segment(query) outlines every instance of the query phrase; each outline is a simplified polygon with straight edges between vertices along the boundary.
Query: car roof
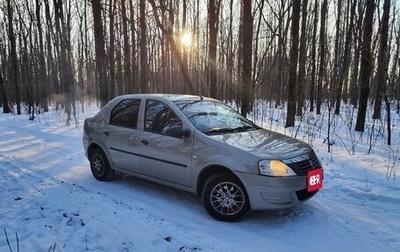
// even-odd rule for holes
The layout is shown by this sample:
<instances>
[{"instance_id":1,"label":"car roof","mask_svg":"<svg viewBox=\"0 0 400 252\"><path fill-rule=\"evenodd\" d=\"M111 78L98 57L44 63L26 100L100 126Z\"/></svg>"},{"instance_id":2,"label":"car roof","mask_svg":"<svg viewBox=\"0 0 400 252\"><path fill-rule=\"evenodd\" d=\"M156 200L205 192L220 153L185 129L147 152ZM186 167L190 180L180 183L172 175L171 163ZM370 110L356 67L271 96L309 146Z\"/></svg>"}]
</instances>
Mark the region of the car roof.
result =
<instances>
[{"instance_id":1,"label":"car roof","mask_svg":"<svg viewBox=\"0 0 400 252\"><path fill-rule=\"evenodd\" d=\"M212 98L200 96L198 95L175 94L161 94L157 93L151 94L152 93L148 93L144 94L127 94L115 97L113 100L118 99L116 100L129 99L135 98L148 99L157 98L163 100L169 100L173 102L175 101L184 100L216 100Z\"/></svg>"}]
</instances>

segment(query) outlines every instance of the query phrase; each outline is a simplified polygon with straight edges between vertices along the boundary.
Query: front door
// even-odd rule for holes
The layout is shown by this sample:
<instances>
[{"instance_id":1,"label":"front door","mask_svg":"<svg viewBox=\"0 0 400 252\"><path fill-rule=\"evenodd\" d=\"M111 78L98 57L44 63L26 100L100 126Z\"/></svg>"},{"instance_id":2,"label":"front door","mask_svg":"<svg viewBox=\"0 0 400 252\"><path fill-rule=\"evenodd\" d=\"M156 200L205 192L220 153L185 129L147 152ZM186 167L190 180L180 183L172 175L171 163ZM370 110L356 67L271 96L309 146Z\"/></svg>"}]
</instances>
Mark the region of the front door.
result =
<instances>
[{"instance_id":1,"label":"front door","mask_svg":"<svg viewBox=\"0 0 400 252\"><path fill-rule=\"evenodd\" d=\"M180 138L168 133L170 128L182 127L182 122L169 106L159 101L148 100L146 103L144 118L144 131L140 137L139 151L140 155L139 160L142 173L148 176L183 186L190 186L190 167L193 136Z\"/></svg>"}]
</instances>

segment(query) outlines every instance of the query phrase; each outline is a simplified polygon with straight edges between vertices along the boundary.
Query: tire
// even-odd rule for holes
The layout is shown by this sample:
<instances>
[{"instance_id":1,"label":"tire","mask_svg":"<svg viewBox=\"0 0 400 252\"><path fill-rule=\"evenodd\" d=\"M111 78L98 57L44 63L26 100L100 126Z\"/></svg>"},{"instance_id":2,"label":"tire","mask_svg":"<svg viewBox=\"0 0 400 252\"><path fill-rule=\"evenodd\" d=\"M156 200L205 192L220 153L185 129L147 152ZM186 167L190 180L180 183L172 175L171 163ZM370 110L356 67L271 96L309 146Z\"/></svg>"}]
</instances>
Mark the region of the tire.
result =
<instances>
[{"instance_id":1,"label":"tire","mask_svg":"<svg viewBox=\"0 0 400 252\"><path fill-rule=\"evenodd\" d=\"M215 219L223 221L237 221L247 215L250 210L250 206L248 197L245 188L238 178L231 174L225 173L217 173L210 176L204 184L202 196L205 209Z\"/></svg>"},{"instance_id":2,"label":"tire","mask_svg":"<svg viewBox=\"0 0 400 252\"><path fill-rule=\"evenodd\" d=\"M91 171L94 177L98 180L102 181L106 181L111 180L115 173L115 170L111 169L109 162L105 154L101 149L97 148L92 151L90 157L90 163Z\"/></svg>"}]
</instances>

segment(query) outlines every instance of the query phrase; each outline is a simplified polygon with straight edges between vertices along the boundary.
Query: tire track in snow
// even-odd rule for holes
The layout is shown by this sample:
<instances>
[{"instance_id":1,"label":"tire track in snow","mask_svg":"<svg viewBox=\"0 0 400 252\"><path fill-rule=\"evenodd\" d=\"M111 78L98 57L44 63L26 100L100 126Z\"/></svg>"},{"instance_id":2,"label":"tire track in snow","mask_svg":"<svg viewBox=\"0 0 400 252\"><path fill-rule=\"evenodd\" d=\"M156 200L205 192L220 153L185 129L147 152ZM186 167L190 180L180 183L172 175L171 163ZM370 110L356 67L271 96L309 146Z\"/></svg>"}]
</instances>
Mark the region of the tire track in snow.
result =
<instances>
[{"instance_id":1,"label":"tire track in snow","mask_svg":"<svg viewBox=\"0 0 400 252\"><path fill-rule=\"evenodd\" d=\"M106 184L98 182L92 183L93 179L86 176L83 181L68 178L61 168L52 168L59 163L43 165L49 157L65 159L71 163L72 158L70 153L76 151L75 147L79 147L79 155L83 153L81 143L73 146L63 146L59 148L53 144L62 142L65 137L69 143L68 137L46 133L36 129L28 129L21 127L16 128L7 130L8 134L0 136L0 162L2 182L9 181L1 184L19 198L18 202L13 199L9 199L1 204L9 207L3 208L1 213L4 220L18 218L19 223L36 218L35 222L42 222L40 226L50 229L60 229L64 226L86 225L85 222L97 222L97 225L103 225L105 229L115 229L114 222L121 222L119 218L113 217L114 221L107 226L101 218L106 214L113 216L118 216L123 208L129 212L130 217L146 220L138 234L143 235L142 231L148 224L159 225L160 220L146 212L143 208L124 203L129 198L116 198L112 192L106 192L110 185L100 188ZM158 240L179 248L190 248L190 246L178 243L172 235L155 233L151 231L145 233L153 234L146 238L156 244ZM104 205L94 211L90 204L97 204L97 202L108 202L106 209ZM121 247L134 247L132 242L128 242L131 238L125 237L127 241L121 242ZM85 175L89 175L88 161L80 167L85 170ZM21 237L22 239L30 236L33 232L25 232L29 234ZM80 182L87 183L89 179L90 186L85 186ZM85 235L86 239L91 239L91 234ZM93 239L103 236L97 233ZM31 209L21 207L21 205L30 206ZM77 220L79 216L88 220ZM26 153L31 153L28 159ZM6 225L7 221L1 224ZM30 142L25 142L28 138ZM117 229L115 233L120 233ZM90 229L89 233L94 232ZM67 168L64 164L63 168Z\"/></svg>"},{"instance_id":2,"label":"tire track in snow","mask_svg":"<svg viewBox=\"0 0 400 252\"><path fill-rule=\"evenodd\" d=\"M128 203L130 198L117 193L118 198L113 192L118 185L96 182L98 184L104 184L106 188L95 188L74 182L66 181L61 177L54 177L41 169L21 161L6 159L0 155L0 166L8 168L1 170L1 176L8 182L3 185L13 192L19 200L9 199L1 203L9 208L2 208L0 214L1 220L10 219L22 223L26 221L35 221L37 228L34 232L40 237L45 236L39 229L58 230L65 228L77 228L82 229L94 222L105 229L115 229L115 233L125 233L115 228L115 223L123 224L124 214L133 219L142 220L138 231L132 236L140 237L146 244L153 244L158 247L163 243L171 247L179 248L183 251L190 251L193 247L171 234L164 232L153 233L150 229L147 233L153 234L143 240L143 232L149 225L159 227L171 225L168 221L151 215L143 208ZM101 233L93 234L94 230L88 230L88 234L81 234L81 239L95 240L104 237ZM135 247L131 241L131 236L127 236L119 245L131 248ZM25 230L25 235L20 236L22 240L32 235L32 231ZM102 202L101 209L93 209L90 205ZM68 247L68 241L60 241L63 246ZM94 245L95 249L106 249ZM108 225L102 218L108 218ZM6 221L1 225L8 225ZM82 240L82 245L87 242Z\"/></svg>"}]
</instances>

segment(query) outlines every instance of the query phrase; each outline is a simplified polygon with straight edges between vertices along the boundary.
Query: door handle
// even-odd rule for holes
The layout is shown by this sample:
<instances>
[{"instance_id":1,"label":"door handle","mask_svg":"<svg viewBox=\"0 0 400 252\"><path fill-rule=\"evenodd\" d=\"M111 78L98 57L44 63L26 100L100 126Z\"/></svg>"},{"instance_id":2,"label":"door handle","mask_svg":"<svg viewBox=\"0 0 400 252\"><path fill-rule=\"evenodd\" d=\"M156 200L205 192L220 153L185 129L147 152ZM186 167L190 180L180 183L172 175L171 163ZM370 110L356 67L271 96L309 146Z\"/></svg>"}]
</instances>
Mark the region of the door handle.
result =
<instances>
[{"instance_id":1,"label":"door handle","mask_svg":"<svg viewBox=\"0 0 400 252\"><path fill-rule=\"evenodd\" d=\"M141 140L141 143L144 145L148 145L150 143L146 140Z\"/></svg>"},{"instance_id":2,"label":"door handle","mask_svg":"<svg viewBox=\"0 0 400 252\"><path fill-rule=\"evenodd\" d=\"M105 134L103 135L109 136L111 134L107 131L103 132Z\"/></svg>"}]
</instances>

